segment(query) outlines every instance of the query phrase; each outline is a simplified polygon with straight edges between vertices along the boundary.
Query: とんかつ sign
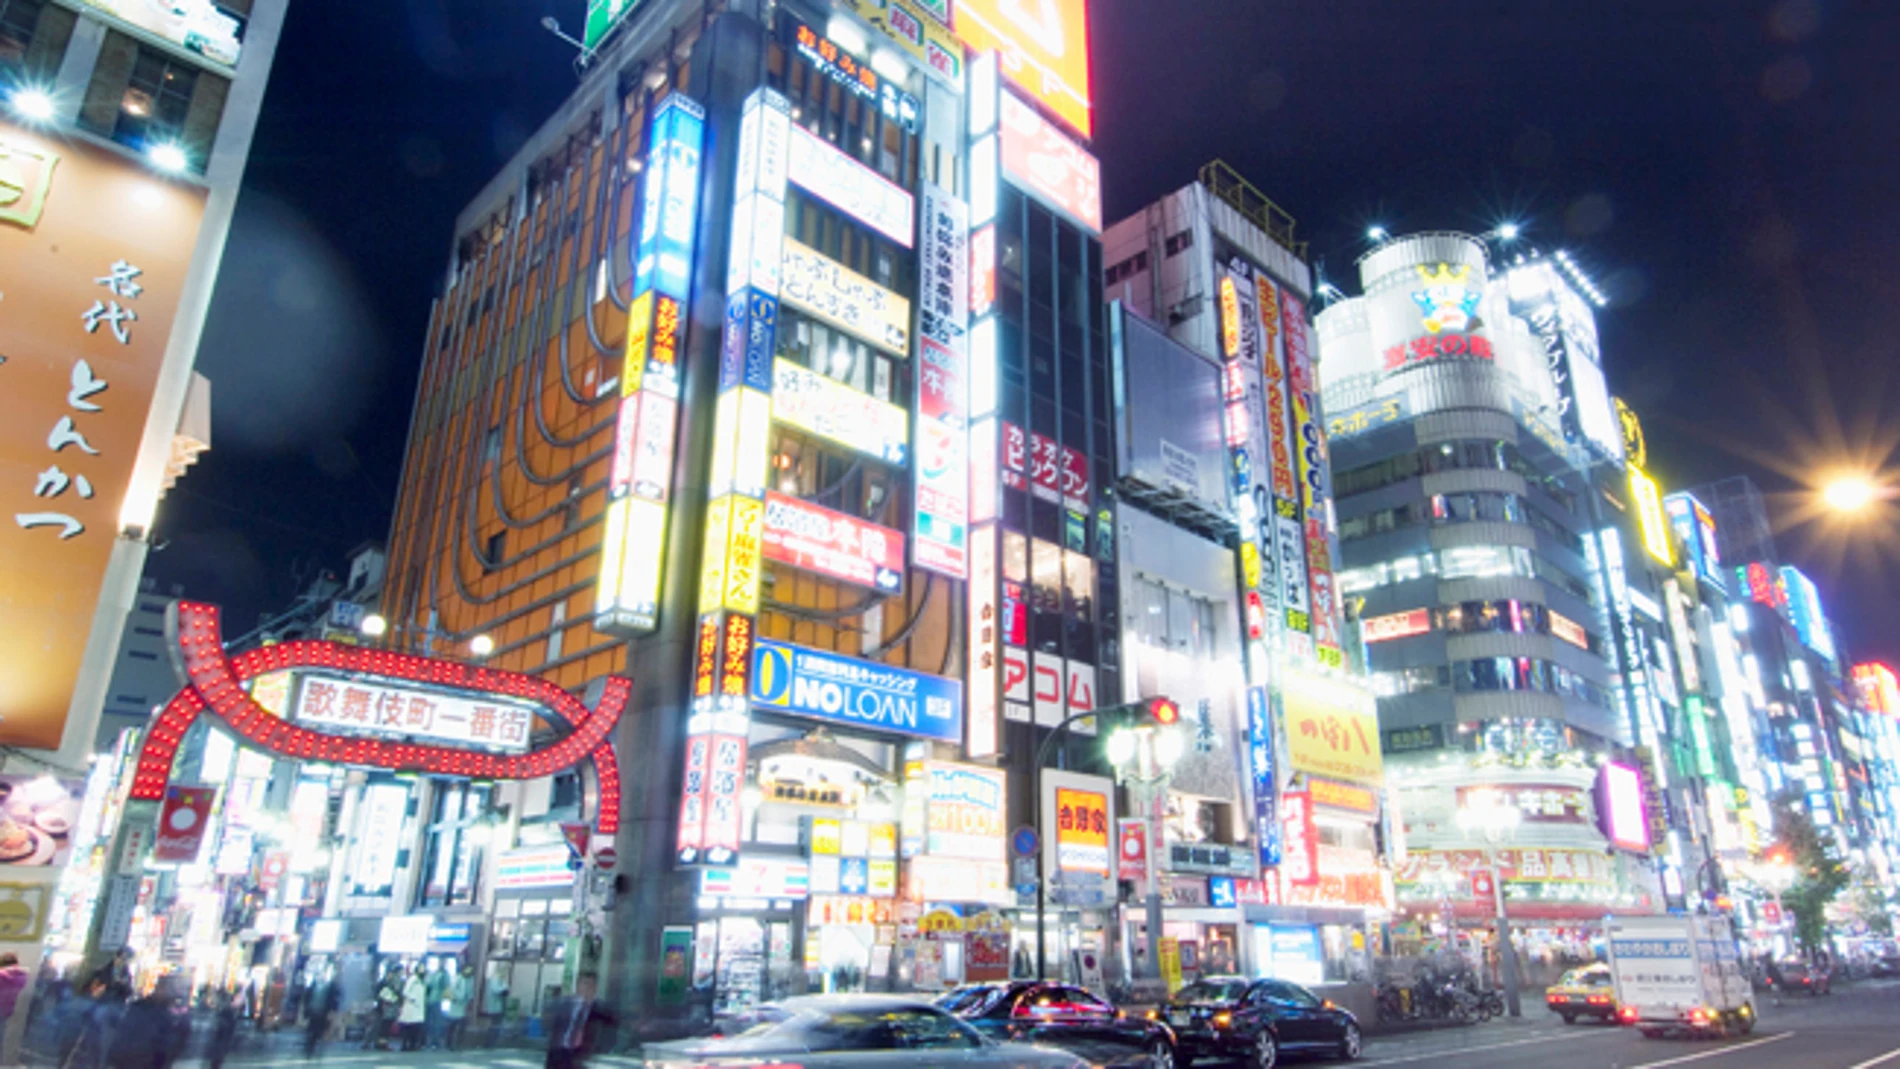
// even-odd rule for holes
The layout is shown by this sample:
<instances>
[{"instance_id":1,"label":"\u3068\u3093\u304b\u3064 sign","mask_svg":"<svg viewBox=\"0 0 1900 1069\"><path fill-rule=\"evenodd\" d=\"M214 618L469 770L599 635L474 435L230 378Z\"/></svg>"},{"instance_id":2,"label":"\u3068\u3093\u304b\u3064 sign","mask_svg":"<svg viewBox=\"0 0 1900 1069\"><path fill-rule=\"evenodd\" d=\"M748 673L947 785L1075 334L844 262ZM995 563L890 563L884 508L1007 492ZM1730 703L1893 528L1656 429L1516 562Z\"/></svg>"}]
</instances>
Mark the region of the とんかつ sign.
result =
<instances>
[{"instance_id":1,"label":"\u3068\u3093\u304b\u3064 sign","mask_svg":"<svg viewBox=\"0 0 1900 1069\"><path fill-rule=\"evenodd\" d=\"M59 748L107 568L129 496L136 514L146 509L159 487L131 485L178 305L189 275L206 197L201 188L162 180L117 154L73 139L54 139L0 121L0 406L0 745Z\"/></svg>"}]
</instances>

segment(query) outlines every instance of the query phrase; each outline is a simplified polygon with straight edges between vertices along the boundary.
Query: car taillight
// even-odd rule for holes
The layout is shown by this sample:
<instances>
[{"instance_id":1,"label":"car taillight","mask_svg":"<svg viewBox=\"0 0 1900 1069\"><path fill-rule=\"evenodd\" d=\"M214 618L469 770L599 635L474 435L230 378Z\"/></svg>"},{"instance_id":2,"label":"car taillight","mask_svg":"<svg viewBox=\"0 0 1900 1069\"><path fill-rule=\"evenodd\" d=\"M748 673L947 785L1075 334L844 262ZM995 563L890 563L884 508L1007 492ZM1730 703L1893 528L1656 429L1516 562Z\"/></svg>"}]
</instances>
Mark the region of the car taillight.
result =
<instances>
[{"instance_id":1,"label":"car taillight","mask_svg":"<svg viewBox=\"0 0 1900 1069\"><path fill-rule=\"evenodd\" d=\"M1215 1028L1228 1028L1232 1023L1232 1014L1228 1012L1218 1012L1211 1018L1211 1022Z\"/></svg>"},{"instance_id":2,"label":"car taillight","mask_svg":"<svg viewBox=\"0 0 1900 1069\"><path fill-rule=\"evenodd\" d=\"M1322 1008L1328 1010L1336 1010L1340 1007L1330 999L1322 1000Z\"/></svg>"},{"instance_id":3,"label":"car taillight","mask_svg":"<svg viewBox=\"0 0 1900 1069\"><path fill-rule=\"evenodd\" d=\"M1637 1020L1637 1010L1633 1007L1624 1007L1619 1014L1620 1018L1626 1022L1632 1022Z\"/></svg>"},{"instance_id":4,"label":"car taillight","mask_svg":"<svg viewBox=\"0 0 1900 1069\"><path fill-rule=\"evenodd\" d=\"M1689 1020L1693 1023L1704 1023L1707 1019L1707 1014L1702 1008L1695 1008L1690 1011L1688 1015Z\"/></svg>"},{"instance_id":5,"label":"car taillight","mask_svg":"<svg viewBox=\"0 0 1900 1069\"><path fill-rule=\"evenodd\" d=\"M1607 996L1588 996L1587 1003L1594 1005L1608 1005L1612 1000Z\"/></svg>"},{"instance_id":6,"label":"car taillight","mask_svg":"<svg viewBox=\"0 0 1900 1069\"><path fill-rule=\"evenodd\" d=\"M1146 1019L1153 1021L1160 1021L1162 1015L1160 1010L1156 1009L1151 1009L1145 1013Z\"/></svg>"}]
</instances>

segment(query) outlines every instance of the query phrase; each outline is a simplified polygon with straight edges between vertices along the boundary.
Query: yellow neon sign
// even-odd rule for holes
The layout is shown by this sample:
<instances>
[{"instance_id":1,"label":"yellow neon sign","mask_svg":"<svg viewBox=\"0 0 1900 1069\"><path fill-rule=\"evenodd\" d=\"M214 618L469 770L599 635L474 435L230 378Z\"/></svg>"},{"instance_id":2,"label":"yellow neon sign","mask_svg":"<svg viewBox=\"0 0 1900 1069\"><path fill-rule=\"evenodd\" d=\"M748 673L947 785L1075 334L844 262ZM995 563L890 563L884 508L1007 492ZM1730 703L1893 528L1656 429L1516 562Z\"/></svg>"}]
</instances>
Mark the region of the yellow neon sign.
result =
<instances>
[{"instance_id":1,"label":"yellow neon sign","mask_svg":"<svg viewBox=\"0 0 1900 1069\"><path fill-rule=\"evenodd\" d=\"M1662 565L1673 567L1673 549L1661 492L1658 483L1638 467L1630 466L1629 471L1629 483L1636 510L1645 550Z\"/></svg>"}]
</instances>

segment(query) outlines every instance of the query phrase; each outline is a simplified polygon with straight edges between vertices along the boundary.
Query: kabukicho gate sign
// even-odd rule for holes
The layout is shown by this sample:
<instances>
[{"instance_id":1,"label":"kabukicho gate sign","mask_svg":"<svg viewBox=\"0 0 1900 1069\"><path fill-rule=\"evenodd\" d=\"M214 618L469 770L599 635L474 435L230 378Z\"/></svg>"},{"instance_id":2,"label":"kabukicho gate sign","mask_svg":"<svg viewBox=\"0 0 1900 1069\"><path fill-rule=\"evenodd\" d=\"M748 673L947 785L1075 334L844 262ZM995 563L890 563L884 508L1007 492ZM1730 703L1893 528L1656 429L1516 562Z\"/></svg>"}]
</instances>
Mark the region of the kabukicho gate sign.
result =
<instances>
[{"instance_id":1,"label":"kabukicho gate sign","mask_svg":"<svg viewBox=\"0 0 1900 1069\"><path fill-rule=\"evenodd\" d=\"M623 677L609 677L592 709L553 683L531 676L461 663L306 639L253 649L233 656L225 652L216 607L180 601L172 624L186 685L155 717L142 744L128 797L133 802L158 802L165 798L178 748L201 716L213 716L247 744L280 757L394 771L488 780L526 780L583 768L585 807L592 810L593 833L606 843L617 833L620 813L619 769L611 737L627 702L632 684ZM303 674L304 690L295 716L281 716L256 701L245 685L261 676L285 672ZM540 748L530 744L536 717L566 732Z\"/></svg>"}]
</instances>

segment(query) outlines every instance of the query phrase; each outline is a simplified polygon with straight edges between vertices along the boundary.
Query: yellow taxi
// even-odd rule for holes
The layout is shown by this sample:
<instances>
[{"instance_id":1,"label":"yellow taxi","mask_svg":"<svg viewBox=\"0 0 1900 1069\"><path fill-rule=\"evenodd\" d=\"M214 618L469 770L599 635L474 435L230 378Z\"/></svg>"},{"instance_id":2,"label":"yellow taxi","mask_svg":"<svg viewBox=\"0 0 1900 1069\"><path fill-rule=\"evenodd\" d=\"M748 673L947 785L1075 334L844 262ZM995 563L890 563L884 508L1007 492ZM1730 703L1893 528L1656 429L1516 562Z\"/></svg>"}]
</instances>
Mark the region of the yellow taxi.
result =
<instances>
[{"instance_id":1,"label":"yellow taxi","mask_svg":"<svg viewBox=\"0 0 1900 1069\"><path fill-rule=\"evenodd\" d=\"M1573 1024L1581 1017L1593 1017L1606 1021L1616 1020L1617 1009L1612 974L1607 964L1600 963L1570 970L1561 977L1558 983L1547 988L1545 998L1548 1009L1560 1015L1566 1024Z\"/></svg>"}]
</instances>

